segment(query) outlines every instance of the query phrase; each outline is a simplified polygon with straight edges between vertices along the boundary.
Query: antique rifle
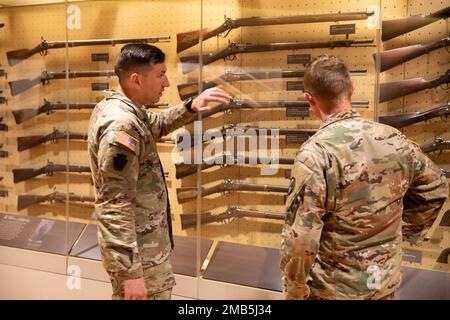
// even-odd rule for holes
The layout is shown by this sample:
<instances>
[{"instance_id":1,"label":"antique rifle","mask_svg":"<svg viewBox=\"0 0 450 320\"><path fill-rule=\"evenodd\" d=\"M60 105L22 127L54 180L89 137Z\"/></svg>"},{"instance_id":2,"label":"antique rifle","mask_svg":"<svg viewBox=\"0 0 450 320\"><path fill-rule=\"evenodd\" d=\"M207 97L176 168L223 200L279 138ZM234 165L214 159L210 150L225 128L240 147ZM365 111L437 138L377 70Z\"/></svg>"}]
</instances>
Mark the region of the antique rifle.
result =
<instances>
[{"instance_id":1,"label":"antique rifle","mask_svg":"<svg viewBox=\"0 0 450 320\"><path fill-rule=\"evenodd\" d=\"M299 15L293 16L261 17L253 17L233 19L226 17L224 23L215 29L209 30L205 28L201 30L203 41L213 37L217 36L226 32L225 37L232 30L240 27L273 25L296 24L308 23L331 22L359 20L364 20L373 15L375 13L363 11L361 12L343 12L328 14ZM199 43L200 30L195 30L177 34L177 53L181 52Z\"/></svg>"},{"instance_id":2,"label":"antique rifle","mask_svg":"<svg viewBox=\"0 0 450 320\"><path fill-rule=\"evenodd\" d=\"M289 187L276 185L258 184L245 183L245 182L228 179L225 179L224 181L214 186L210 187L201 187L201 198L206 196L217 193L221 193L229 191L245 191L287 193ZM196 187L181 187L176 189L178 202L181 204L197 198L197 194L198 190Z\"/></svg>"},{"instance_id":3,"label":"antique rifle","mask_svg":"<svg viewBox=\"0 0 450 320\"><path fill-rule=\"evenodd\" d=\"M51 193L46 195L36 195L22 194L18 196L18 202L17 207L19 211L28 207L34 204L45 202L65 202L67 198L66 194L55 191ZM80 202L84 203L85 202L92 203L95 201L95 197L90 196L78 195L69 192L68 196L68 200L72 202Z\"/></svg>"},{"instance_id":4,"label":"antique rifle","mask_svg":"<svg viewBox=\"0 0 450 320\"><path fill-rule=\"evenodd\" d=\"M33 48L29 49L20 49L7 52L7 59L10 66L13 66L30 57L39 52L42 55L46 55L50 49L53 49L69 47L88 46L107 45L112 45L130 43L147 43L166 42L170 41L170 36L159 36L161 37L137 38L130 38L108 39L73 40L65 41L48 41L41 37L41 42Z\"/></svg>"},{"instance_id":5,"label":"antique rifle","mask_svg":"<svg viewBox=\"0 0 450 320\"><path fill-rule=\"evenodd\" d=\"M18 151L22 151L36 146L45 143L49 141L56 144L58 140L67 138L73 140L87 140L87 133L62 132L55 128L54 128L52 132L46 135L39 135L18 137L17 139L18 147Z\"/></svg>"},{"instance_id":6,"label":"antique rifle","mask_svg":"<svg viewBox=\"0 0 450 320\"><path fill-rule=\"evenodd\" d=\"M14 183L16 183L30 179L40 175L44 174L48 176L52 176L56 172L67 172L76 173L91 172L90 167L88 166L79 166L73 165L55 164L49 160L47 165L43 167L37 169L33 168L26 168L14 169L12 170L13 174L13 179Z\"/></svg>"},{"instance_id":7,"label":"antique rifle","mask_svg":"<svg viewBox=\"0 0 450 320\"><path fill-rule=\"evenodd\" d=\"M212 167L217 166L231 165L240 164L266 164L273 163L274 158L262 158L258 157L253 159L247 156L241 159L233 157L229 155L221 155L208 159L204 160L201 165L201 170L205 170ZM193 163L191 164L187 164L183 162L178 162L180 163L175 163L176 173L176 179L180 179L185 177L196 173L198 165ZM279 164L293 164L295 159L291 158L284 158L282 157L277 159Z\"/></svg>"},{"instance_id":8,"label":"antique rifle","mask_svg":"<svg viewBox=\"0 0 450 320\"><path fill-rule=\"evenodd\" d=\"M71 71L53 72L43 71L40 75L35 78L31 79L22 79L18 80L10 81L8 83L10 87L11 95L14 96L24 92L33 87L39 84L48 84L50 80L62 79L71 78L99 77L108 77L115 76L114 70L108 70L106 71Z\"/></svg>"},{"instance_id":9,"label":"antique rifle","mask_svg":"<svg viewBox=\"0 0 450 320\"><path fill-rule=\"evenodd\" d=\"M200 216L200 222L202 225L217 222L230 222L235 219L244 217L257 218L261 218L275 220L284 220L286 215L284 213L272 212L260 211L248 209L243 209L232 205L227 208L225 212L217 214L213 214L209 212L203 213ZM197 214L185 213L180 215L181 221L181 225L183 230L197 226Z\"/></svg>"},{"instance_id":10,"label":"antique rifle","mask_svg":"<svg viewBox=\"0 0 450 320\"><path fill-rule=\"evenodd\" d=\"M388 70L392 68L415 58L428 53L435 50L448 46L450 43L450 37L446 37L437 41L429 43L425 45L419 44L398 48L389 50L379 53L374 53L373 55L376 66L379 66L380 72Z\"/></svg>"},{"instance_id":11,"label":"antique rifle","mask_svg":"<svg viewBox=\"0 0 450 320\"><path fill-rule=\"evenodd\" d=\"M395 115L381 116L379 118L379 122L385 124L389 125L396 128L400 128L416 123L428 120L433 118L440 117L447 117L450 113L450 102L447 104L433 108L429 110L422 112L412 112Z\"/></svg>"},{"instance_id":12,"label":"antique rifle","mask_svg":"<svg viewBox=\"0 0 450 320\"><path fill-rule=\"evenodd\" d=\"M258 44L246 44L230 43L228 47L215 53L205 54L203 56L203 65L208 65L218 60L223 59L234 60L237 54L244 53L267 52L285 50L312 49L319 48L355 47L362 47L373 46L373 39L369 39L355 40L347 39L345 40L339 40L316 42L294 42L280 43ZM199 68L199 55L197 54L180 57L182 65L182 73L187 73Z\"/></svg>"},{"instance_id":13,"label":"antique rifle","mask_svg":"<svg viewBox=\"0 0 450 320\"><path fill-rule=\"evenodd\" d=\"M422 78L416 78L385 83L380 84L380 97L379 102L384 102L400 97L421 91L426 89L435 88L443 84L448 84L450 81L450 70L447 70L446 73L439 77L432 80L426 80Z\"/></svg>"},{"instance_id":14,"label":"antique rifle","mask_svg":"<svg viewBox=\"0 0 450 320\"><path fill-rule=\"evenodd\" d=\"M238 73L229 71L222 75L212 80L202 82L202 91L219 85L224 83L228 83L236 81L261 80L279 78L300 78L304 76L305 70L281 70L279 71L267 71L245 72ZM177 86L180 98L183 100L198 95L199 91L199 83L196 81L182 84ZM366 73L368 69L353 69L349 72L354 75Z\"/></svg>"}]
</instances>

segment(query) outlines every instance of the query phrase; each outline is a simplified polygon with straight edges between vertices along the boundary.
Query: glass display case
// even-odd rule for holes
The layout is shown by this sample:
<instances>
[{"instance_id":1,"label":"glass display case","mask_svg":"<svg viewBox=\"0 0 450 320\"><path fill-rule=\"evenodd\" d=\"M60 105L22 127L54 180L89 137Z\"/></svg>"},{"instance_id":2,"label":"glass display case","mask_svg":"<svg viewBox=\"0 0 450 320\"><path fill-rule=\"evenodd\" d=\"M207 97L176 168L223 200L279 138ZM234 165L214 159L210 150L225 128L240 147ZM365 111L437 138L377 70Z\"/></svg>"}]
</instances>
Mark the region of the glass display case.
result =
<instances>
[{"instance_id":1,"label":"glass display case","mask_svg":"<svg viewBox=\"0 0 450 320\"><path fill-rule=\"evenodd\" d=\"M448 46L448 11L435 14L427 25L401 33L388 41L388 20L420 14L426 16L443 10L443 4L412 0L386 1L314 1L196 0L158 1L10 1L0 8L0 46L4 55L0 59L0 79L3 83L0 101L0 171L0 250L17 248L56 255L63 259L46 263L9 259L1 252L0 264L10 264L70 275L75 265L86 279L109 281L102 269L94 210L94 188L91 181L86 142L90 112L103 97L103 89L117 89L118 80L114 73L114 61L123 44L131 41L153 43L166 53L167 74L171 84L157 105L148 106L148 112L159 112L198 94L202 90L217 86L231 93L233 97L231 104L214 106L213 111L173 132L157 144L168 187L175 243L172 260L177 279L176 295L202 299L283 298L279 268L281 235L285 212L285 203L293 160L302 143L320 127L320 120L313 115L303 96L303 73L308 62L321 54L337 55L348 64L356 88L352 105L364 118L396 125L407 137L422 145L441 140L442 148L430 148L432 160L449 173L450 163L448 124L441 116L448 115L448 70L449 52L444 47ZM421 246L404 245L404 268L449 272L448 251L450 244L449 204L448 200L425 241ZM398 61L388 70L385 64L390 49L434 43L422 53ZM442 79L420 90L402 91L405 84L392 82L418 77L428 80ZM442 106L434 115L402 125L409 112L424 112ZM230 286L232 294L214 290L213 286Z\"/></svg>"}]
</instances>

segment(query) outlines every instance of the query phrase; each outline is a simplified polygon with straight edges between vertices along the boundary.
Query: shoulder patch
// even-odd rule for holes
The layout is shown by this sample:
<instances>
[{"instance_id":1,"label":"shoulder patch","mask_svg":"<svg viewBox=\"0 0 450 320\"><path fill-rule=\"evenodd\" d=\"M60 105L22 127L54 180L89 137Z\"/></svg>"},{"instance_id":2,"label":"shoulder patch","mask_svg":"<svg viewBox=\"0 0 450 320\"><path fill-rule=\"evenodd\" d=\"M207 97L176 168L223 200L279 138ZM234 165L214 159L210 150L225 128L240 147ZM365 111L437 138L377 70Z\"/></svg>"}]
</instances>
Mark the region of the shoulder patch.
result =
<instances>
[{"instance_id":1,"label":"shoulder patch","mask_svg":"<svg viewBox=\"0 0 450 320\"><path fill-rule=\"evenodd\" d=\"M135 138L123 131L118 131L117 133L116 131L114 138L114 142L119 144L129 149L134 152L136 151L136 148L139 141Z\"/></svg>"}]
</instances>

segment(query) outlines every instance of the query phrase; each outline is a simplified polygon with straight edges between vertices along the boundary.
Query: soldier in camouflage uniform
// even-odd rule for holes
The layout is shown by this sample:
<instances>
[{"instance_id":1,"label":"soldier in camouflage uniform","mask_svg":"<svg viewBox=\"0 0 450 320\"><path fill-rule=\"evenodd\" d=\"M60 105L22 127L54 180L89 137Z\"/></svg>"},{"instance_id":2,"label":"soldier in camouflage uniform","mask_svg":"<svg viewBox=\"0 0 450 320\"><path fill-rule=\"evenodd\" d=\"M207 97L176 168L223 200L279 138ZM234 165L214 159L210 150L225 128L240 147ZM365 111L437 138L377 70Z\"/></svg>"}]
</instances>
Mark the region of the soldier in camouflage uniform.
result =
<instances>
[{"instance_id":1,"label":"soldier in camouflage uniform","mask_svg":"<svg viewBox=\"0 0 450 320\"><path fill-rule=\"evenodd\" d=\"M212 102L229 103L229 95L220 89L208 89L196 98L158 113L146 112L144 106L158 102L164 88L169 86L164 62L165 56L161 50L153 46L145 44L130 44L123 47L116 61L115 71L119 78L119 86L117 91L105 91L105 98L95 107L89 123L88 150L96 197L96 213L103 264L111 279L113 290L113 299L170 299L171 291L175 281L169 258L173 245L170 210L163 170L157 150L155 140L180 127L194 116L195 112L204 112L212 109L208 104Z\"/></svg>"},{"instance_id":2,"label":"soldier in camouflage uniform","mask_svg":"<svg viewBox=\"0 0 450 320\"><path fill-rule=\"evenodd\" d=\"M422 241L449 194L448 182L441 170L398 130L389 126L366 120L351 108L351 96L354 90L347 67L337 57L321 56L309 64L304 77L305 96L314 112L323 122L317 133L302 145L295 159L286 205L287 214L282 233L281 258L280 266L286 299L381 299L392 298L400 283L401 248L402 238L416 244Z\"/></svg>"}]
</instances>

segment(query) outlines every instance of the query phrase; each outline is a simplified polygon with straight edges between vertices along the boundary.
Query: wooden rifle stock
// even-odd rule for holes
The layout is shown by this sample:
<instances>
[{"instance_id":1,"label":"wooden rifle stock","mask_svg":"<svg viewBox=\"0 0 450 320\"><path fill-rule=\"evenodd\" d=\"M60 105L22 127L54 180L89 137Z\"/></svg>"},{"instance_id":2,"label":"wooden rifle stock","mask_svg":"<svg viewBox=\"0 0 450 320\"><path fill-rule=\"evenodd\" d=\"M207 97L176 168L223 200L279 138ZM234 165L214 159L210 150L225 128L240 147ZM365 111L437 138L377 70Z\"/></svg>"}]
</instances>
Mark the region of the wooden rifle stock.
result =
<instances>
[{"instance_id":1,"label":"wooden rifle stock","mask_svg":"<svg viewBox=\"0 0 450 320\"><path fill-rule=\"evenodd\" d=\"M10 81L8 83L10 87L11 95L15 96L26 91L39 84L47 84L51 80L71 78L97 77L110 77L115 75L115 73L112 69L107 71L87 71L51 72L43 71L40 76L33 79L22 79L18 80Z\"/></svg>"},{"instance_id":2,"label":"wooden rifle stock","mask_svg":"<svg viewBox=\"0 0 450 320\"><path fill-rule=\"evenodd\" d=\"M422 112L413 112L395 115L383 116L379 117L379 122L385 124L389 125L396 128L400 128L416 123L428 120L434 118L438 117L442 117L450 115L450 103Z\"/></svg>"},{"instance_id":3,"label":"wooden rifle stock","mask_svg":"<svg viewBox=\"0 0 450 320\"><path fill-rule=\"evenodd\" d=\"M450 37L447 37L425 45L418 44L400 48L389 50L379 53L374 53L373 55L375 63L379 68L381 72L385 71L422 55L426 54L430 52L449 45L450 41Z\"/></svg>"},{"instance_id":4,"label":"wooden rifle stock","mask_svg":"<svg viewBox=\"0 0 450 320\"><path fill-rule=\"evenodd\" d=\"M217 214L213 214L209 212L203 213L200 216L200 222L202 225L205 224L217 222L225 222L233 219L245 217L256 218L261 218L275 220L285 220L285 213L270 212L260 211L248 209L242 209L235 206L229 206L225 212ZM197 226L197 214L188 214L180 214L182 228L183 230Z\"/></svg>"},{"instance_id":5,"label":"wooden rifle stock","mask_svg":"<svg viewBox=\"0 0 450 320\"><path fill-rule=\"evenodd\" d=\"M437 151L450 150L450 140L445 140L442 138L438 137L432 142L421 146L421 148L424 153L428 153Z\"/></svg>"},{"instance_id":6,"label":"wooden rifle stock","mask_svg":"<svg viewBox=\"0 0 450 320\"><path fill-rule=\"evenodd\" d=\"M38 169L31 168L27 168L13 169L13 179L14 183L16 183L30 179L40 175L44 174L48 176L52 176L54 172L69 172L74 173L91 172L89 166L81 166L71 165L55 164L49 160L47 165Z\"/></svg>"},{"instance_id":7,"label":"wooden rifle stock","mask_svg":"<svg viewBox=\"0 0 450 320\"><path fill-rule=\"evenodd\" d=\"M20 49L7 52L7 59L10 66L13 66L30 57L37 53L41 53L42 55L46 55L49 49L65 48L66 46L71 47L85 46L106 45L112 45L128 43L144 43L167 42L170 40L170 36L159 36L161 37L137 38L104 39L77 40L67 41L48 41L42 38L40 43L32 49Z\"/></svg>"},{"instance_id":8,"label":"wooden rifle stock","mask_svg":"<svg viewBox=\"0 0 450 320\"><path fill-rule=\"evenodd\" d=\"M51 202L56 201L60 202L64 202L68 198L69 201L84 202L95 202L95 197L90 196L78 195L72 193L66 194L55 191L51 193L46 195L30 195L26 194L18 196L18 203L17 207L19 211L30 206L34 204L50 201Z\"/></svg>"},{"instance_id":9,"label":"wooden rifle stock","mask_svg":"<svg viewBox=\"0 0 450 320\"><path fill-rule=\"evenodd\" d=\"M63 139L67 138L73 140L87 140L87 133L76 133L72 132L66 133L67 132L62 132L56 129L54 129L50 134L46 135L30 136L18 137L17 139L18 147L18 151L22 151L31 148L49 141L56 143L59 139Z\"/></svg>"},{"instance_id":10,"label":"wooden rifle stock","mask_svg":"<svg viewBox=\"0 0 450 320\"><path fill-rule=\"evenodd\" d=\"M328 14L305 15L270 17L253 17L234 19L226 18L224 23L215 29L209 30L205 28L201 30L203 41L228 31L229 32L233 29L241 27L254 26L276 25L308 23L331 22L357 20L364 20L375 13L373 12L338 12L340 13ZM186 32L177 34L177 54L199 43L200 30Z\"/></svg>"},{"instance_id":11,"label":"wooden rifle stock","mask_svg":"<svg viewBox=\"0 0 450 320\"><path fill-rule=\"evenodd\" d=\"M270 192L285 193L288 191L288 187L275 185L256 184L252 184L233 180L229 179L225 179L223 183L207 188L202 187L201 192L201 198L213 194L228 191L255 191ZM191 200L196 199L197 195L197 187L182 187L176 189L178 202L181 203L187 202Z\"/></svg>"},{"instance_id":12,"label":"wooden rifle stock","mask_svg":"<svg viewBox=\"0 0 450 320\"><path fill-rule=\"evenodd\" d=\"M432 23L441 19L444 19L450 17L450 6L426 16L422 15L416 15L402 18L386 20L382 22L382 41L386 41L391 39L422 27Z\"/></svg>"},{"instance_id":13,"label":"wooden rifle stock","mask_svg":"<svg viewBox=\"0 0 450 320\"><path fill-rule=\"evenodd\" d=\"M380 86L380 97L379 102L384 102L407 95L427 89L438 87L442 84L448 84L450 81L450 70L447 70L445 74L435 79L427 81L422 78L416 78L386 83L382 83Z\"/></svg>"},{"instance_id":14,"label":"wooden rifle stock","mask_svg":"<svg viewBox=\"0 0 450 320\"><path fill-rule=\"evenodd\" d=\"M44 99L44 104L37 109L30 109L32 108L15 110L12 111L16 124L20 124L25 121L31 119L36 116L40 114L44 114L44 113L48 115L58 110L72 110L93 109L96 105L96 103L63 103L59 102L55 103L48 101Z\"/></svg>"}]
</instances>

